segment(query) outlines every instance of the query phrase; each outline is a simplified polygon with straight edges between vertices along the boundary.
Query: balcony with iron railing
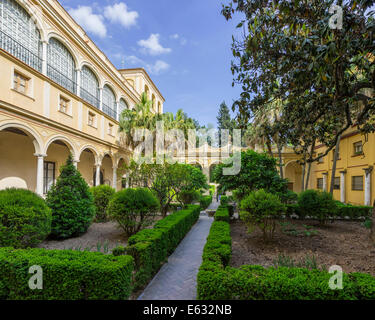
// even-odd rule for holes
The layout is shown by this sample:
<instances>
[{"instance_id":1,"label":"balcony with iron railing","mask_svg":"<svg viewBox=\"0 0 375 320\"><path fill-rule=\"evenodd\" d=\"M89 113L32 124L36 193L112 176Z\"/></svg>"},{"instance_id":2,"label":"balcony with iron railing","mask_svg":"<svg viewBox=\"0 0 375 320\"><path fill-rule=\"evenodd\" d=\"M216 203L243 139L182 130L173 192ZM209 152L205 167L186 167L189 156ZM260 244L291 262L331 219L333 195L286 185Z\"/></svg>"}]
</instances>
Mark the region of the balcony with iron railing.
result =
<instances>
[{"instance_id":1,"label":"balcony with iron railing","mask_svg":"<svg viewBox=\"0 0 375 320\"><path fill-rule=\"evenodd\" d=\"M100 108L100 100L99 97L98 99L99 93L95 96L86 90L84 88L80 87L80 97L87 102L98 109Z\"/></svg>"},{"instance_id":2,"label":"balcony with iron railing","mask_svg":"<svg viewBox=\"0 0 375 320\"><path fill-rule=\"evenodd\" d=\"M113 119L117 119L117 115L116 106L115 104L111 109L111 107L106 105L107 104L103 103L102 108L104 113L113 118Z\"/></svg>"},{"instance_id":3,"label":"balcony with iron railing","mask_svg":"<svg viewBox=\"0 0 375 320\"><path fill-rule=\"evenodd\" d=\"M52 66L48 64L47 67L47 77L48 77L52 80L66 89L71 92L75 94L77 93L77 86L76 82L69 78L53 67Z\"/></svg>"},{"instance_id":4,"label":"balcony with iron railing","mask_svg":"<svg viewBox=\"0 0 375 320\"><path fill-rule=\"evenodd\" d=\"M39 56L32 52L21 44L9 35L0 30L0 48L1 48L33 68L40 72L42 72L43 59Z\"/></svg>"}]
</instances>

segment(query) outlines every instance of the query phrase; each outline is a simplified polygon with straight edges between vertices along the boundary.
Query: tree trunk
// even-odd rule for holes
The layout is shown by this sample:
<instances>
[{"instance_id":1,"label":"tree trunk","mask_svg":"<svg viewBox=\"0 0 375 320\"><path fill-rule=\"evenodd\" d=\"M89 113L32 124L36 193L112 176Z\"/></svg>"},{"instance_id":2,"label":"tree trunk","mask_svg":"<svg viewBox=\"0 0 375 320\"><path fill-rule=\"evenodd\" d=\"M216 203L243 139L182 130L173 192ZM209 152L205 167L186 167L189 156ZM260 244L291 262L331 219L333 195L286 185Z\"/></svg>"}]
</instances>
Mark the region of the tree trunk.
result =
<instances>
[{"instance_id":1,"label":"tree trunk","mask_svg":"<svg viewBox=\"0 0 375 320\"><path fill-rule=\"evenodd\" d=\"M283 180L284 176L283 168L282 155L282 149L278 143L277 145L279 160L279 164L280 176Z\"/></svg>"},{"instance_id":2,"label":"tree trunk","mask_svg":"<svg viewBox=\"0 0 375 320\"><path fill-rule=\"evenodd\" d=\"M339 149L341 138L341 136L339 136L337 141L334 156L332 170L331 177L330 192L333 196L334 187L334 183L335 179L336 171L337 162L339 154Z\"/></svg>"},{"instance_id":3,"label":"tree trunk","mask_svg":"<svg viewBox=\"0 0 375 320\"><path fill-rule=\"evenodd\" d=\"M306 164L305 162L302 166L301 182L301 191L305 191L305 176L306 168Z\"/></svg>"},{"instance_id":4,"label":"tree trunk","mask_svg":"<svg viewBox=\"0 0 375 320\"><path fill-rule=\"evenodd\" d=\"M309 181L311 172L312 163L310 162L309 161L308 166L307 173L305 181L305 185L304 190L307 190L308 188Z\"/></svg>"},{"instance_id":5,"label":"tree trunk","mask_svg":"<svg viewBox=\"0 0 375 320\"><path fill-rule=\"evenodd\" d=\"M372 223L370 235L370 239L373 245L375 245L375 200L373 205L372 212L372 219L371 217Z\"/></svg>"}]
</instances>

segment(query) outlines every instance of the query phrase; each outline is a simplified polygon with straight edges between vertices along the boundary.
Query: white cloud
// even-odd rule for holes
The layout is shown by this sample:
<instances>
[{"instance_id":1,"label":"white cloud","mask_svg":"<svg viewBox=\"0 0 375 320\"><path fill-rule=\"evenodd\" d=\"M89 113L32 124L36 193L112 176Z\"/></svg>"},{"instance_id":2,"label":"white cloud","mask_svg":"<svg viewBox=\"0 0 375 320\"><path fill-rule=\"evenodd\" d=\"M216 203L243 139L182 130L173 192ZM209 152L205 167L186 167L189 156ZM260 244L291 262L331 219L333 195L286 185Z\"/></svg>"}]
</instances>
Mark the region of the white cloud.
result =
<instances>
[{"instance_id":1,"label":"white cloud","mask_svg":"<svg viewBox=\"0 0 375 320\"><path fill-rule=\"evenodd\" d=\"M159 43L160 35L158 34L151 34L149 38L145 40L142 40L138 41L138 44L141 48L141 52L152 55L158 55L166 53L170 53L172 50L169 48L165 48Z\"/></svg>"},{"instance_id":2,"label":"white cloud","mask_svg":"<svg viewBox=\"0 0 375 320\"><path fill-rule=\"evenodd\" d=\"M127 56L124 63L139 67L144 67L149 73L154 75L158 75L166 71L170 68L170 65L164 61L160 60L158 60L153 64L146 63L146 62L139 58L133 55L131 56Z\"/></svg>"},{"instance_id":3,"label":"white cloud","mask_svg":"<svg viewBox=\"0 0 375 320\"><path fill-rule=\"evenodd\" d=\"M113 6L106 6L104 9L104 16L113 23L118 23L122 25L122 26L126 28L130 28L132 26L136 25L139 16L138 12L134 11L129 11L127 6L126 4L121 2L121 3L114 4Z\"/></svg>"},{"instance_id":4,"label":"white cloud","mask_svg":"<svg viewBox=\"0 0 375 320\"><path fill-rule=\"evenodd\" d=\"M183 46L187 44L187 40L183 37L182 37L178 34L177 33L175 34L170 35L170 39L175 40L179 40L180 44Z\"/></svg>"},{"instance_id":5,"label":"white cloud","mask_svg":"<svg viewBox=\"0 0 375 320\"><path fill-rule=\"evenodd\" d=\"M170 38L175 40L178 39L179 39L179 34L174 34L170 36Z\"/></svg>"},{"instance_id":6,"label":"white cloud","mask_svg":"<svg viewBox=\"0 0 375 320\"><path fill-rule=\"evenodd\" d=\"M88 6L78 6L78 8L69 10L70 15L75 19L77 23L81 25L83 29L96 35L100 37L105 37L107 34L107 30L105 25L103 22L103 16L92 13L92 8Z\"/></svg>"}]
</instances>

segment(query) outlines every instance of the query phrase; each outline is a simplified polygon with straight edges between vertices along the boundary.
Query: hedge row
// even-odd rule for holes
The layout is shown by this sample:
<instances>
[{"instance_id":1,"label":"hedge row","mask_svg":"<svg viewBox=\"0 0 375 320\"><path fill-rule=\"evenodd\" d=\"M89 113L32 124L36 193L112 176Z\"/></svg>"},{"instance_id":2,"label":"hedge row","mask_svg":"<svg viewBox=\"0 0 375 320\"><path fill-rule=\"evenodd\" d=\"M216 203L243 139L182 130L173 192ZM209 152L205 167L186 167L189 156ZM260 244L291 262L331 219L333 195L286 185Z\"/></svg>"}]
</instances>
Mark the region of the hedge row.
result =
<instances>
[{"instance_id":1,"label":"hedge row","mask_svg":"<svg viewBox=\"0 0 375 320\"><path fill-rule=\"evenodd\" d=\"M199 206L190 205L185 209L177 212L156 223L153 229L146 229L142 230L135 235L129 238L128 242L127 253L133 257L135 261L136 272L135 277L135 289L143 288L164 263L169 255L173 252L180 242L199 218L200 210Z\"/></svg>"},{"instance_id":2,"label":"hedge row","mask_svg":"<svg viewBox=\"0 0 375 320\"><path fill-rule=\"evenodd\" d=\"M230 221L230 214L229 209L227 205L220 205L217 210L215 214L215 220L218 221L224 221L229 223Z\"/></svg>"},{"instance_id":3,"label":"hedge row","mask_svg":"<svg viewBox=\"0 0 375 320\"><path fill-rule=\"evenodd\" d=\"M231 240L229 223L222 221L214 221L203 252L203 261L199 271L197 281L198 299L203 300L318 300L375 299L375 278L367 274L355 273L343 275L343 290L330 290L329 285L329 280L333 275L324 271L299 268L264 268L260 266L243 266L238 269L229 266L231 255Z\"/></svg>"},{"instance_id":4,"label":"hedge row","mask_svg":"<svg viewBox=\"0 0 375 320\"><path fill-rule=\"evenodd\" d=\"M16 250L12 248L0 248L0 299L19 300L121 300L128 299L132 290L132 274L134 265L132 256L122 256L116 257L93 252L84 252L69 250L54 250L38 249ZM41 266L43 273L43 289L30 290L29 281L32 276L29 272L29 268L34 265Z\"/></svg>"},{"instance_id":5,"label":"hedge row","mask_svg":"<svg viewBox=\"0 0 375 320\"><path fill-rule=\"evenodd\" d=\"M210 196L202 196L200 199L200 206L202 210L206 210L210 205L212 202L212 195L208 195Z\"/></svg>"},{"instance_id":6,"label":"hedge row","mask_svg":"<svg viewBox=\"0 0 375 320\"><path fill-rule=\"evenodd\" d=\"M335 213L330 218L337 219L352 219L350 220L367 219L372 216L372 207L366 206L357 206L349 204L344 204L337 201L337 209ZM293 215L300 216L299 212L299 208L298 204L287 204L287 215L289 216Z\"/></svg>"}]
</instances>

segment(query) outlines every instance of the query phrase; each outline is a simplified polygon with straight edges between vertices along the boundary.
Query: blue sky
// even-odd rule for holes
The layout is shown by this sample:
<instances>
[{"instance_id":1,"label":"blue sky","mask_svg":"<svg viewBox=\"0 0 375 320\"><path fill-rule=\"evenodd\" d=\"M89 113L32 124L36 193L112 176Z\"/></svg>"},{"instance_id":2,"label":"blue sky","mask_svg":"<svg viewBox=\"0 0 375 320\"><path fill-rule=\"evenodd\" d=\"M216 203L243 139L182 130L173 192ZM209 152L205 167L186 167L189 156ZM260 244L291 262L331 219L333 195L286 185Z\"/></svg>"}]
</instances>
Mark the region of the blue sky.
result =
<instances>
[{"instance_id":1,"label":"blue sky","mask_svg":"<svg viewBox=\"0 0 375 320\"><path fill-rule=\"evenodd\" d=\"M123 0L115 1L109 0L93 2L86 0L61 0L60 2L85 30L99 47L118 68L144 67L148 72L166 99L164 111L176 112L180 107L190 116L196 119L202 124L213 123L216 127L216 118L219 105L224 100L231 106L234 99L238 97L240 91L239 87L232 88L232 75L230 70L231 54L231 39L238 21L227 22L220 13L222 1L212 0Z\"/></svg>"}]
</instances>

